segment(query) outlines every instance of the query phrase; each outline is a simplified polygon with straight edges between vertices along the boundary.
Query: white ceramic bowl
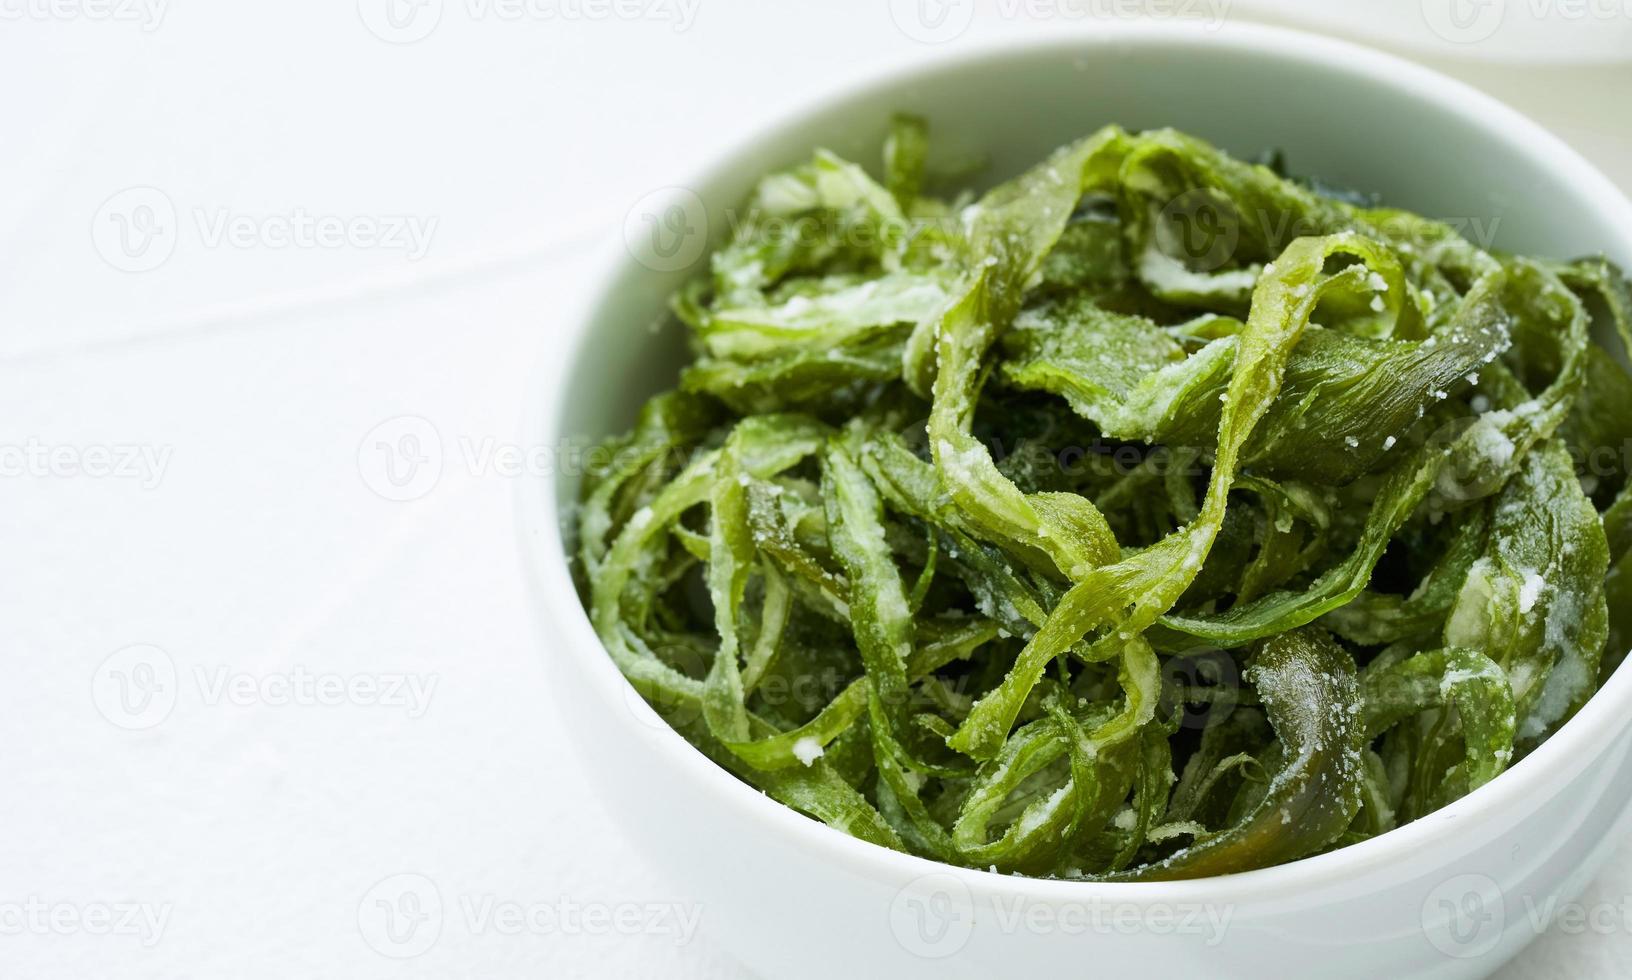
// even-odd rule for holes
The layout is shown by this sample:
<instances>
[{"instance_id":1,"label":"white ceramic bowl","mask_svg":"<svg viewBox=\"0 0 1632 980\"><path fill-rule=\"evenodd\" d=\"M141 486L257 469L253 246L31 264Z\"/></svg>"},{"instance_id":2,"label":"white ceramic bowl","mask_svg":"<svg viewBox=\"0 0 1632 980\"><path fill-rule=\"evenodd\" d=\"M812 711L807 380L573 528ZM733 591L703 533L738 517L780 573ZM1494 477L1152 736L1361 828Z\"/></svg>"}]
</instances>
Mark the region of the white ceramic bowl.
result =
<instances>
[{"instance_id":1,"label":"white ceramic bowl","mask_svg":"<svg viewBox=\"0 0 1632 980\"><path fill-rule=\"evenodd\" d=\"M562 548L578 480L570 473L522 486L519 513L554 694L589 775L639 852L703 904L703 931L767 978L1067 976L1379 976L1464 977L1488 974L1535 935L1534 912L1583 888L1616 841L1632 792L1627 756L1632 720L1632 672L1623 668L1561 732L1498 779L1449 807L1371 841L1291 864L1223 878L1166 883L1096 884L1038 880L958 869L862 843L783 807L715 766L659 720L629 688L601 647L576 596ZM1388 201L1438 217L1495 223L1497 246L1563 257L1598 250L1632 263L1632 207L1603 176L1538 126L1490 99L1421 67L1359 47L1283 30L1236 28L1214 31L1173 26L1057 32L1044 39L972 46L853 85L734 147L688 184L648 197L625 225L626 244L608 257L582 316L562 323L527 412L529 446L624 431L645 395L670 386L683 352L678 328L651 329L702 247L700 232L742 201L755 178L823 146L871 163L892 109L925 113L938 148L990 152L993 180L1013 174L1058 145L1112 121L1133 128L1174 125L1243 155L1281 146L1299 171L1383 193ZM652 250L641 244L646 214L674 234Z\"/></svg>"}]
</instances>

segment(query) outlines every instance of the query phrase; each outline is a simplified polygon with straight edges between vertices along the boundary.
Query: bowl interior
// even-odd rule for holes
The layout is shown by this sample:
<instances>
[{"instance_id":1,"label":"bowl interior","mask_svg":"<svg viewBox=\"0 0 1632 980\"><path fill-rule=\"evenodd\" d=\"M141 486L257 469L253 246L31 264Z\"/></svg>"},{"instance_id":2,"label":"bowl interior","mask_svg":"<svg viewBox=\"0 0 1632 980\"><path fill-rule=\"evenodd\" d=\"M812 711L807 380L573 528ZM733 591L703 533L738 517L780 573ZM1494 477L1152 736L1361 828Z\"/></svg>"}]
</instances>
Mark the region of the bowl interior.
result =
<instances>
[{"instance_id":1,"label":"bowl interior","mask_svg":"<svg viewBox=\"0 0 1632 980\"><path fill-rule=\"evenodd\" d=\"M937 60L861 84L727 151L713 168L673 194L674 202L700 204L706 234L718 241L757 178L825 147L874 169L890 113L905 110L928 117L934 158L945 160L981 153L989 162L976 187L1014 175L1059 145L1113 122L1131 129L1171 126L1208 139L1248 159L1269 148L1281 149L1295 172L1382 195L1383 201L1459 225L1466 236L1485 247L1563 258L1601 252L1626 265L1632 258L1632 204L1571 151L1510 110L1432 72L1362 48L1287 31L1236 27L1214 32L1168 29L1093 30ZM669 295L706 263L706 251L688 267L658 272L626 250L613 261L554 379L552 411L539 421L541 445L598 438L627 430L644 398L673 385L686 351L684 331L666 312ZM579 479L563 470L541 503L555 505L562 541L572 541L571 516ZM1529 771L1564 780L1564 761L1583 757L1559 745L1546 763L1532 755ZM1621 723L1597 706L1588 706L1594 737ZM588 624L579 614L567 629L590 637ZM1551 742L1583 730L1581 717ZM595 644L570 655L604 656ZM1626 677L1616 677L1617 698L1627 693ZM1487 798L1507 777L1480 790Z\"/></svg>"}]
</instances>

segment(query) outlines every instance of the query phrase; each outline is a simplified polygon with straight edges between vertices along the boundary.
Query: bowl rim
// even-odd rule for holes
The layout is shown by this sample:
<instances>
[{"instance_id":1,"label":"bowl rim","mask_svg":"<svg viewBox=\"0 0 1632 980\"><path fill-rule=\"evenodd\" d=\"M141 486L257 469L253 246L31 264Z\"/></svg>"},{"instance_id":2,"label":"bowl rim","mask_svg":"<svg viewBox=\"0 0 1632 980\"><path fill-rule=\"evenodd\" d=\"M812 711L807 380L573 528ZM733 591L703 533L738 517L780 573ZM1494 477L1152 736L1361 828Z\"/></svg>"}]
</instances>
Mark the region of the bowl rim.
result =
<instances>
[{"instance_id":1,"label":"bowl rim","mask_svg":"<svg viewBox=\"0 0 1632 980\"><path fill-rule=\"evenodd\" d=\"M1180 902L1232 907L1236 911L1396 865L1493 819L1525 799L1552 795L1610 751L1627 728L1632 698L1632 667L1623 664L1564 727L1496 779L1439 810L1366 841L1280 865L1222 876L1159 882L1099 882L1027 877L952 865L861 841L771 799L713 762L667 725L644 725L627 706L633 690L604 650L573 583L558 520L562 510L553 475L517 480L516 517L533 603L545 606L559 655L580 658L578 678L593 684L595 696L625 719L654 764L677 767L742 819L761 821L807 853L869 878L904 884L934 875L947 876L982 898L1024 896L1040 902L1118 901L1133 905ZM831 106L948 69L968 69L1028 52L1086 51L1105 46L1192 44L1360 73L1371 83L1470 119L1558 178L1562 186L1574 186L1620 218L1618 227L1632 229L1632 203L1605 175L1547 129L1493 97L1416 62L1360 44L1285 27L1238 23L1210 26L1170 21L1120 24L1083 24L1039 34L972 39L859 72L763 119L748 121L737 138L670 190L708 186L740 156L794 134ZM556 445L570 387L566 382L583 353L595 313L634 260L620 241L604 244L586 289L542 354L526 392L522 430L527 445ZM1632 257L1632 230L1604 247Z\"/></svg>"}]
</instances>

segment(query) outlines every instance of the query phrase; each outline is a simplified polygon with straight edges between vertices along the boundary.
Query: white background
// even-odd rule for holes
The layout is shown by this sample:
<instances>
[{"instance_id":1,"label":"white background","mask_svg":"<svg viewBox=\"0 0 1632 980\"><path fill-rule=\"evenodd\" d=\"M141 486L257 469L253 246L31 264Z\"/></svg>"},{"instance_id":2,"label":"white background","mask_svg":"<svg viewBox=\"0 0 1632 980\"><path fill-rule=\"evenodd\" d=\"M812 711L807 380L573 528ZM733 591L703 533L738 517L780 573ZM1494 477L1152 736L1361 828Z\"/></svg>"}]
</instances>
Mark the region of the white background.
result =
<instances>
[{"instance_id":1,"label":"white background","mask_svg":"<svg viewBox=\"0 0 1632 980\"><path fill-rule=\"evenodd\" d=\"M493 903L609 911L688 901L682 884L653 879L610 828L552 714L539 658L556 654L529 621L511 527L511 486L492 453L515 442L526 376L560 329L593 256L642 194L683 178L716 149L857 72L930 52L883 0L623 0L548 0L507 18L498 0L429 0L402 32L383 27L384 0L244 4L191 0L0 0L0 443L43 458L0 480L0 977L743 977L711 939L707 909L689 943L663 932L590 935L569 920L507 936L480 914ZM1490 59L1524 50L1522 32L1447 39L1428 30L1424 0L1338 23L1474 82L1541 120L1632 191L1632 65L1516 67ZM1552 926L1505 977L1632 976L1632 936L1623 911L1584 932ZM421 956L402 960L369 913L373 898L400 895L403 873L442 899L441 930ZM373 447L428 428L440 442L441 478L413 501L391 501ZM1085 7L1113 19L1128 5L992 2L949 45L987 34L1048 30ZM1628 29L1611 3L1591 23L1544 16L1546 29L1577 32L1583 53ZM1632 894L1632 849L1625 849L1582 900L1600 911ZM285 703L284 680L375 681L333 703ZM1177 2L1155 12L1289 19L1268 3ZM422 256L367 231L402 220L424 233ZM165 922L106 933L96 916L128 906ZM155 668L160 699L120 703L118 685ZM150 455L133 476L72 474L134 452ZM323 217L340 240L286 239L285 229ZM418 682L420 699L388 687ZM1320 23L1327 3L1298 15Z\"/></svg>"}]
</instances>

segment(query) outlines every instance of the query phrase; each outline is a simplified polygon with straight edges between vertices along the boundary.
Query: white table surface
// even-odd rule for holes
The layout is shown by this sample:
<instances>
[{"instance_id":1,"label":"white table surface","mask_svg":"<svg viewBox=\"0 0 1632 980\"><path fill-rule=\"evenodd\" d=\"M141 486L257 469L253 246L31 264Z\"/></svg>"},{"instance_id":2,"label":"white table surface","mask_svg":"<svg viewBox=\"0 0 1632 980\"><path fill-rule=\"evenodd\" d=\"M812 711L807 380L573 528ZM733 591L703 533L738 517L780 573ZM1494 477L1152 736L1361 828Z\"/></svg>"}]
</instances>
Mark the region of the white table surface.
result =
<instances>
[{"instance_id":1,"label":"white table surface","mask_svg":"<svg viewBox=\"0 0 1632 980\"><path fill-rule=\"evenodd\" d=\"M448 0L433 33L413 43L387 44L365 28L372 0L258 4L5 0L0 15L0 446L31 451L21 473L0 478L0 647L8 680L0 689L0 977L746 977L711 937L706 908L695 936L619 935L572 925L571 910L687 902L683 885L654 879L609 827L552 717L511 533L510 483L487 454L514 441L526 375L555 333L591 254L643 192L675 181L720 143L864 68L925 53L879 3L860 0L640 0L641 18L568 16L602 8L566 0L511 21L480 0ZM1525 70L1442 57L1434 62L1532 113L1632 190L1632 66ZM372 492L357 451L377 424L408 415L429 421L443 443L441 481L421 498L397 503ZM1504 977L1632 976L1632 939L1625 916L1607 930L1551 928ZM367 914L371 887L397 874L425 875L445 903L440 934L422 956L391 959ZM569 910L569 918L508 936L483 912L498 902ZM123 715L115 683L156 666L170 698ZM1632 848L1624 848L1582 901L1621 904L1632 891ZM964 36L1052 28L984 5ZM429 233L423 256L369 237L369 217ZM308 218L348 225L349 245L276 237ZM118 212L129 236L164 229L138 258L119 252ZM328 685L359 677L378 686L318 699ZM69 474L130 457L130 475ZM1241 3L1235 16L1265 15L1266 4Z\"/></svg>"}]
</instances>

